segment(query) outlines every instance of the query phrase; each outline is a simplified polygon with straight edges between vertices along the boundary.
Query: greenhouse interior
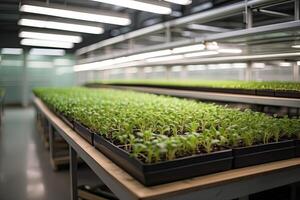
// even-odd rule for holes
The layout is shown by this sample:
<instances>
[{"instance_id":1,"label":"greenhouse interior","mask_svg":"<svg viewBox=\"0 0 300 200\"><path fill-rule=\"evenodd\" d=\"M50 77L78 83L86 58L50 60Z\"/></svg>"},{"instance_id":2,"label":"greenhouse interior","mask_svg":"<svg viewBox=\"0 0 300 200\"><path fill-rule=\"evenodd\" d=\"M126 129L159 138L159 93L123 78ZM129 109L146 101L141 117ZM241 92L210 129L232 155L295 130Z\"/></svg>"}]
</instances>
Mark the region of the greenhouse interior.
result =
<instances>
[{"instance_id":1,"label":"greenhouse interior","mask_svg":"<svg viewBox=\"0 0 300 200\"><path fill-rule=\"evenodd\" d=\"M0 200L257 200L300 200L300 0L75 0L0 0Z\"/></svg>"}]
</instances>

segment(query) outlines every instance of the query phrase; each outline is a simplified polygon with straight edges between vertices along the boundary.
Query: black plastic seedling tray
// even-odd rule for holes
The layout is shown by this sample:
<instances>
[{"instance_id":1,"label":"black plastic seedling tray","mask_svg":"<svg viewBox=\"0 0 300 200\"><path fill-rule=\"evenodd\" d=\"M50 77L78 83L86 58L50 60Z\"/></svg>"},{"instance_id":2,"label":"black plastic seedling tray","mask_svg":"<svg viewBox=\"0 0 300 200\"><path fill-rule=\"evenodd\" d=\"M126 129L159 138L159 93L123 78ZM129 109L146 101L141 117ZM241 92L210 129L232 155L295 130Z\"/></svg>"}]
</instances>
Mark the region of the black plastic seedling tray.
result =
<instances>
[{"instance_id":1,"label":"black plastic seedling tray","mask_svg":"<svg viewBox=\"0 0 300 200\"><path fill-rule=\"evenodd\" d=\"M182 86L164 85L160 85L142 84L133 84L127 83L129 84L110 84L108 85L124 86L128 86L145 87L149 87L166 89L185 90L193 91L210 92L227 93L238 94L242 94L255 95L255 90L248 89L230 88L225 88L211 87L193 86Z\"/></svg>"},{"instance_id":2,"label":"black plastic seedling tray","mask_svg":"<svg viewBox=\"0 0 300 200\"><path fill-rule=\"evenodd\" d=\"M70 119L66 117L66 116L59 112L55 112L58 117L70 127L73 129L74 127L73 122L74 121Z\"/></svg>"},{"instance_id":3,"label":"black plastic seedling tray","mask_svg":"<svg viewBox=\"0 0 300 200\"><path fill-rule=\"evenodd\" d=\"M261 96L269 96L274 97L275 95L275 94L274 90L268 89L257 89L256 91L256 95Z\"/></svg>"},{"instance_id":4,"label":"black plastic seedling tray","mask_svg":"<svg viewBox=\"0 0 300 200\"><path fill-rule=\"evenodd\" d=\"M293 98L300 98L300 93L299 91L287 90L276 90L275 92L275 96L278 97Z\"/></svg>"},{"instance_id":5,"label":"black plastic seedling tray","mask_svg":"<svg viewBox=\"0 0 300 200\"><path fill-rule=\"evenodd\" d=\"M234 160L233 161L233 166L234 168L238 168L261 164L269 162L277 161L281 160L288 159L295 157L295 145L293 140L286 140L288 141L283 141L275 143L264 144L256 145L249 147L234 148L233 151Z\"/></svg>"},{"instance_id":6,"label":"black plastic seedling tray","mask_svg":"<svg viewBox=\"0 0 300 200\"><path fill-rule=\"evenodd\" d=\"M91 144L94 145L94 134L95 136L94 132L91 131L86 127L80 123L75 120L73 122L74 130L82 137Z\"/></svg>"},{"instance_id":7,"label":"black plastic seedling tray","mask_svg":"<svg viewBox=\"0 0 300 200\"><path fill-rule=\"evenodd\" d=\"M110 142L103 137L95 133L94 138L94 146L122 168L138 180L143 184L147 186L151 186L183 179L190 178L197 176L228 170L232 168L232 150L226 150L209 154L197 155L181 158L174 160L170 161L166 161L154 164L147 164L143 163L137 159L129 155L129 153L115 145Z\"/></svg>"},{"instance_id":8,"label":"black plastic seedling tray","mask_svg":"<svg viewBox=\"0 0 300 200\"><path fill-rule=\"evenodd\" d=\"M295 140L295 155L296 157L300 157L300 139L296 139L298 140Z\"/></svg>"}]
</instances>

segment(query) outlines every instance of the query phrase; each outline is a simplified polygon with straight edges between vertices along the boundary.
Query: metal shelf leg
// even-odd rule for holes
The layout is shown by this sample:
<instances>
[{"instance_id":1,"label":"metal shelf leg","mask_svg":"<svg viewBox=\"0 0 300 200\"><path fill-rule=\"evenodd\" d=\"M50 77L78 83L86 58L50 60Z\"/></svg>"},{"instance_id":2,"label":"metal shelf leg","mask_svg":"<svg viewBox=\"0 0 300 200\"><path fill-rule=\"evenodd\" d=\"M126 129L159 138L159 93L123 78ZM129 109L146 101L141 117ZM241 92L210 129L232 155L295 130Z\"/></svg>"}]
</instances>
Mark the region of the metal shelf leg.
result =
<instances>
[{"instance_id":1,"label":"metal shelf leg","mask_svg":"<svg viewBox=\"0 0 300 200\"><path fill-rule=\"evenodd\" d=\"M78 200L77 182L77 152L70 146L69 145L70 161L70 175L71 193L71 200Z\"/></svg>"}]
</instances>

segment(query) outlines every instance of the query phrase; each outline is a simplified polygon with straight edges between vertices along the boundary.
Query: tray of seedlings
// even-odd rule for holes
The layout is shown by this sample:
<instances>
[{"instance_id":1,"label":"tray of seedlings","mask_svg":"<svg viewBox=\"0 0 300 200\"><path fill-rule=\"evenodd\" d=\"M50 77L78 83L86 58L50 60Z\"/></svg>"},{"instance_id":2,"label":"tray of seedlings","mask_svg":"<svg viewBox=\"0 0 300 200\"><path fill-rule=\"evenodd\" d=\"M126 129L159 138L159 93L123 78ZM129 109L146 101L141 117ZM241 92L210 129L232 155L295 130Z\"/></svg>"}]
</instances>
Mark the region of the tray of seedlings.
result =
<instances>
[{"instance_id":1,"label":"tray of seedlings","mask_svg":"<svg viewBox=\"0 0 300 200\"><path fill-rule=\"evenodd\" d=\"M50 107L57 105L69 105L56 107L61 113L68 113L68 117L82 125L77 132L90 131L93 135L94 146L122 168L142 183L148 186L219 172L231 169L291 158L295 157L296 147L300 130L300 119L279 119L248 110L243 112L237 109L232 109L222 106L175 98L135 92L104 89L95 89L73 88L71 89L39 89L35 90L36 95Z\"/></svg>"},{"instance_id":2,"label":"tray of seedlings","mask_svg":"<svg viewBox=\"0 0 300 200\"><path fill-rule=\"evenodd\" d=\"M200 91L207 92L230 93L235 94L239 94L254 95L263 96L296 98L300 98L300 84L296 82L269 81L263 81L259 82L253 81L214 81L176 80L170 80L166 81L162 80L125 80L111 80L113 81L97 82L93 82L85 84L86 87L102 87L106 85L125 86L148 87L183 90Z\"/></svg>"}]
</instances>

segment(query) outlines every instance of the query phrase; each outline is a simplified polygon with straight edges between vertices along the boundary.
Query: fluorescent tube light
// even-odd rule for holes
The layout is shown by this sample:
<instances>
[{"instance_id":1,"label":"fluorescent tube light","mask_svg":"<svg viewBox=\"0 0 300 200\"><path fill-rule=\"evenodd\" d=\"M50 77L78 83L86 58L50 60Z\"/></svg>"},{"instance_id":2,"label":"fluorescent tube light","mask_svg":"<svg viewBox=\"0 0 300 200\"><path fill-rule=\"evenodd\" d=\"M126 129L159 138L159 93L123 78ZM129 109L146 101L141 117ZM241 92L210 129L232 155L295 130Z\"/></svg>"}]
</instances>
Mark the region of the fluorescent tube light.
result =
<instances>
[{"instance_id":1,"label":"fluorescent tube light","mask_svg":"<svg viewBox=\"0 0 300 200\"><path fill-rule=\"evenodd\" d=\"M76 8L72 7L68 7L68 9L59 5L54 6L56 5L51 4L51 8L50 6L46 6L34 5L25 4L20 7L20 11L23 12L53 16L74 19L104 23L119 25L123 25L123 26L131 24L131 20L127 17L115 14L113 15L107 12L88 9ZM86 13L85 11L81 10L86 10Z\"/></svg>"},{"instance_id":2,"label":"fluorescent tube light","mask_svg":"<svg viewBox=\"0 0 300 200\"><path fill-rule=\"evenodd\" d=\"M82 39L80 36L68 35L60 34L46 33L30 31L22 31L19 33L19 37L23 38L27 38L38 39L45 40L60 41L64 42L79 43L83 40Z\"/></svg>"},{"instance_id":3,"label":"fluorescent tube light","mask_svg":"<svg viewBox=\"0 0 300 200\"><path fill-rule=\"evenodd\" d=\"M17 55L18 55L22 54L23 50L24 49L18 48L2 48L1 53L2 54Z\"/></svg>"},{"instance_id":4,"label":"fluorescent tube light","mask_svg":"<svg viewBox=\"0 0 300 200\"><path fill-rule=\"evenodd\" d=\"M138 54L133 55L129 56L130 60L140 60L149 58L158 57L169 55L173 54L171 53L173 52L169 49L165 50L163 50L150 52Z\"/></svg>"},{"instance_id":5,"label":"fluorescent tube light","mask_svg":"<svg viewBox=\"0 0 300 200\"><path fill-rule=\"evenodd\" d=\"M184 58L184 56L182 55L170 55L172 56L167 56L152 58L146 59L146 62L156 62L165 61L172 60L176 60Z\"/></svg>"},{"instance_id":6,"label":"fluorescent tube light","mask_svg":"<svg viewBox=\"0 0 300 200\"><path fill-rule=\"evenodd\" d=\"M192 0L164 0L171 3L173 3L183 5L188 5L192 3Z\"/></svg>"},{"instance_id":7,"label":"fluorescent tube light","mask_svg":"<svg viewBox=\"0 0 300 200\"><path fill-rule=\"evenodd\" d=\"M293 45L292 48L300 48L300 45Z\"/></svg>"},{"instance_id":8,"label":"fluorescent tube light","mask_svg":"<svg viewBox=\"0 0 300 200\"><path fill-rule=\"evenodd\" d=\"M261 69L265 68L265 63L253 63L252 66L254 68Z\"/></svg>"},{"instance_id":9,"label":"fluorescent tube light","mask_svg":"<svg viewBox=\"0 0 300 200\"><path fill-rule=\"evenodd\" d=\"M46 49L38 48L34 48L30 50L29 53L31 55L41 55L56 56L61 56L65 55L65 50L61 49Z\"/></svg>"},{"instance_id":10,"label":"fluorescent tube light","mask_svg":"<svg viewBox=\"0 0 300 200\"><path fill-rule=\"evenodd\" d=\"M279 66L284 67L291 67L292 65L292 63L286 62L283 62L279 63Z\"/></svg>"},{"instance_id":11,"label":"fluorescent tube light","mask_svg":"<svg viewBox=\"0 0 300 200\"><path fill-rule=\"evenodd\" d=\"M242 53L242 50L240 49L219 49L218 52L220 53L224 53L237 54Z\"/></svg>"},{"instance_id":12,"label":"fluorescent tube light","mask_svg":"<svg viewBox=\"0 0 300 200\"><path fill-rule=\"evenodd\" d=\"M187 67L187 71L193 71L204 70L207 68L203 65L188 65Z\"/></svg>"},{"instance_id":13,"label":"fluorescent tube light","mask_svg":"<svg viewBox=\"0 0 300 200\"><path fill-rule=\"evenodd\" d=\"M26 67L30 68L39 69L44 69L53 68L54 66L53 67L52 62L46 61L30 61L29 63L28 61L28 66Z\"/></svg>"},{"instance_id":14,"label":"fluorescent tube light","mask_svg":"<svg viewBox=\"0 0 300 200\"><path fill-rule=\"evenodd\" d=\"M182 47L174 48L172 51L172 53L180 53L189 52L196 51L200 51L205 49L205 45L201 44L197 44L197 45L184 46Z\"/></svg>"},{"instance_id":15,"label":"fluorescent tube light","mask_svg":"<svg viewBox=\"0 0 300 200\"><path fill-rule=\"evenodd\" d=\"M27 46L35 46L48 47L61 48L65 48L70 49L68 48L73 48L74 44L73 43L65 42L61 42L45 40L29 39L26 38L21 40L21 44Z\"/></svg>"},{"instance_id":16,"label":"fluorescent tube light","mask_svg":"<svg viewBox=\"0 0 300 200\"><path fill-rule=\"evenodd\" d=\"M204 51L202 52L198 52L192 53L184 54L184 57L189 57L187 58L192 57L197 57L204 56L215 55L219 53L216 51Z\"/></svg>"},{"instance_id":17,"label":"fluorescent tube light","mask_svg":"<svg viewBox=\"0 0 300 200\"><path fill-rule=\"evenodd\" d=\"M24 26L36 27L41 28L53 29L69 31L85 33L94 34L102 34L104 31L105 30L101 27L86 25L75 24L62 22L50 21L45 20L29 19L24 18L19 20L18 24Z\"/></svg>"},{"instance_id":18,"label":"fluorescent tube light","mask_svg":"<svg viewBox=\"0 0 300 200\"><path fill-rule=\"evenodd\" d=\"M136 0L92 0L99 2L114 5L128 8L138 10L143 11L160 14L171 14L172 11L171 8L164 4L152 1L149 2L149 0L148 1Z\"/></svg>"},{"instance_id":19,"label":"fluorescent tube light","mask_svg":"<svg viewBox=\"0 0 300 200\"><path fill-rule=\"evenodd\" d=\"M218 43L216 42L207 42L206 45L206 49L209 50L215 50L219 49Z\"/></svg>"}]
</instances>

